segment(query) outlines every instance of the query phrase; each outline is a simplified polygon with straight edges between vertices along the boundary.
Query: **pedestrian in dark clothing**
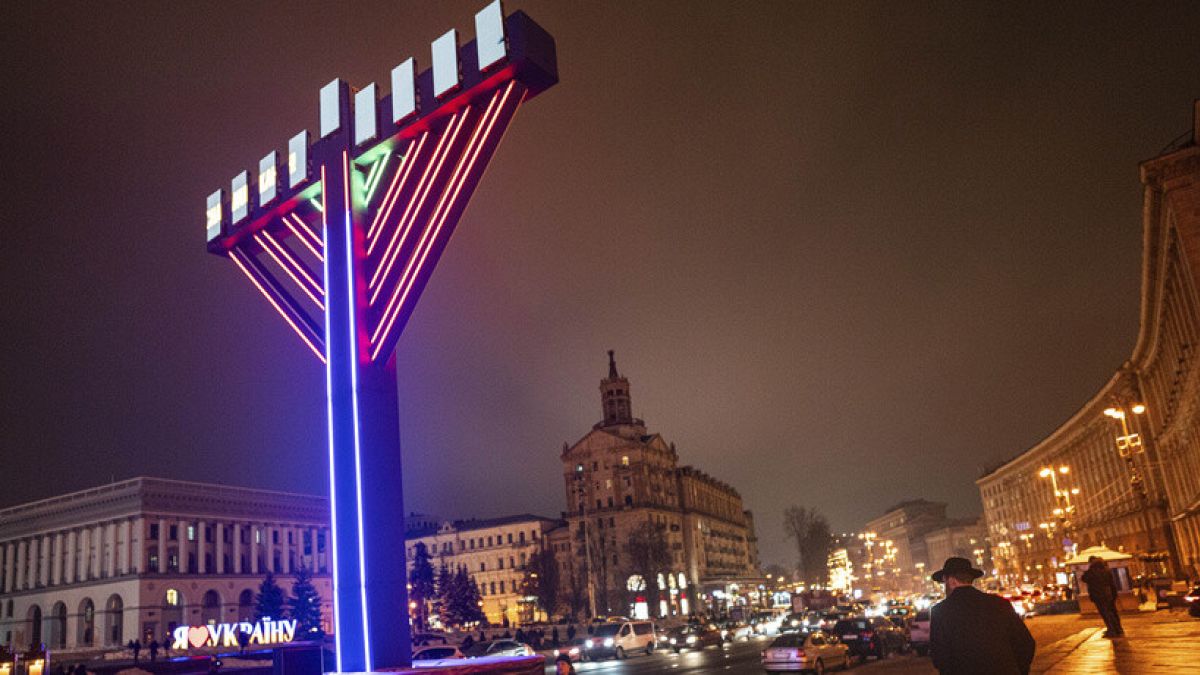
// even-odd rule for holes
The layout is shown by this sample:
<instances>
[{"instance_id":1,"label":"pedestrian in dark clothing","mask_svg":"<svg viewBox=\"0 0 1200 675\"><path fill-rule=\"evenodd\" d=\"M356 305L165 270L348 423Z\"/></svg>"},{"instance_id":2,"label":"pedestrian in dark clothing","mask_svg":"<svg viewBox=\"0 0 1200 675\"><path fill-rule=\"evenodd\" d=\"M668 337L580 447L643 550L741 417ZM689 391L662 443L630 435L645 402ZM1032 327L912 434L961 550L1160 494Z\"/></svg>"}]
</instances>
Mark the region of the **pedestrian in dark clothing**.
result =
<instances>
[{"instance_id":1,"label":"pedestrian in dark clothing","mask_svg":"<svg viewBox=\"0 0 1200 675\"><path fill-rule=\"evenodd\" d=\"M568 641L574 640L576 633L576 629L573 623L568 625L566 633Z\"/></svg>"},{"instance_id":2,"label":"pedestrian in dark clothing","mask_svg":"<svg viewBox=\"0 0 1200 675\"><path fill-rule=\"evenodd\" d=\"M467 634L463 640L460 649L465 652L476 642L471 634Z\"/></svg>"},{"instance_id":3,"label":"pedestrian in dark clothing","mask_svg":"<svg viewBox=\"0 0 1200 675\"><path fill-rule=\"evenodd\" d=\"M140 639L130 640L129 647L133 653L134 662L138 663L139 659L139 655L142 647Z\"/></svg>"},{"instance_id":4,"label":"pedestrian in dark clothing","mask_svg":"<svg viewBox=\"0 0 1200 675\"><path fill-rule=\"evenodd\" d=\"M560 637L557 626L553 626L551 634L551 640L554 646L558 646L560 641Z\"/></svg>"},{"instance_id":5,"label":"pedestrian in dark clothing","mask_svg":"<svg viewBox=\"0 0 1200 675\"><path fill-rule=\"evenodd\" d=\"M943 568L932 575L933 581L945 584L946 598L931 609L930 648L933 664L943 675L1025 675L1029 672L1036 646L1035 641L1008 601L998 596L982 592L972 586L973 581L983 575L982 571L972 568L970 561L964 558L952 557L946 560Z\"/></svg>"},{"instance_id":6,"label":"pedestrian in dark clothing","mask_svg":"<svg viewBox=\"0 0 1200 675\"><path fill-rule=\"evenodd\" d=\"M515 641L522 643L526 643L528 640L526 635L521 628L517 628L515 635Z\"/></svg>"},{"instance_id":7,"label":"pedestrian in dark clothing","mask_svg":"<svg viewBox=\"0 0 1200 675\"><path fill-rule=\"evenodd\" d=\"M1124 635L1116 605L1117 591L1110 572L1105 562L1098 556L1090 556L1088 569L1082 576L1082 581L1087 585L1089 597L1095 605L1106 626L1105 637L1110 638L1120 637Z\"/></svg>"},{"instance_id":8,"label":"pedestrian in dark clothing","mask_svg":"<svg viewBox=\"0 0 1200 675\"><path fill-rule=\"evenodd\" d=\"M157 657L158 651L160 647L159 643L155 640L152 639L148 646L149 653L151 662L155 661Z\"/></svg>"}]
</instances>

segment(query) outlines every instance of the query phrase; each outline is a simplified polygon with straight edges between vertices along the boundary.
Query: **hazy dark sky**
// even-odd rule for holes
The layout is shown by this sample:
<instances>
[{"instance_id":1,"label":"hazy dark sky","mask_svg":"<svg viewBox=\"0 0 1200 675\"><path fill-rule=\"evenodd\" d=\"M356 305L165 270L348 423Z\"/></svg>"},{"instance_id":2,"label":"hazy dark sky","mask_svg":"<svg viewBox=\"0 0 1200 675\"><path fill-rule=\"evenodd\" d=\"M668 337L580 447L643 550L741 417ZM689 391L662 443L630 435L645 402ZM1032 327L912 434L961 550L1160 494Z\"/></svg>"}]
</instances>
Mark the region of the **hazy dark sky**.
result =
<instances>
[{"instance_id":1,"label":"hazy dark sky","mask_svg":"<svg viewBox=\"0 0 1200 675\"><path fill-rule=\"evenodd\" d=\"M791 560L779 513L792 502L821 508L838 529L854 528L898 500L917 496L948 501L953 515L977 514L979 468L1031 446L1077 409L1127 357L1136 336L1141 246L1139 162L1190 128L1192 99L1200 96L1200 3L913 3L527 2L506 3L525 11L557 37L561 83L520 110L398 348L406 495L410 508L455 517L528 511L556 515L563 507L559 452L600 418L597 387L610 347L632 382L635 412L679 447L680 457L738 487L756 514L766 562ZM317 118L317 89L337 75L357 85L378 81L410 54L427 64L428 42L453 26L470 38L479 1L419 3L33 3L4 10L3 330L0 504L11 504L141 474L316 492L325 488L324 382L321 366L229 262L204 253L203 198Z\"/></svg>"}]
</instances>

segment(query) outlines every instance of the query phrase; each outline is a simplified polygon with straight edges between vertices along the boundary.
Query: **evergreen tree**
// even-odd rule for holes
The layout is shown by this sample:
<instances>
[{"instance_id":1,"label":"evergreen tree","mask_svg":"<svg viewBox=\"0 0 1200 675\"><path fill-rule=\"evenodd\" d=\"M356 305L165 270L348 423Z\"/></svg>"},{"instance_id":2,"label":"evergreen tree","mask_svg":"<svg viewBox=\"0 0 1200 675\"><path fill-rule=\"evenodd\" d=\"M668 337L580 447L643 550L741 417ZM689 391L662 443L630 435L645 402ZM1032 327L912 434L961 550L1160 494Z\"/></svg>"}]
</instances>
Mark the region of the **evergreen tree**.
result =
<instances>
[{"instance_id":1,"label":"evergreen tree","mask_svg":"<svg viewBox=\"0 0 1200 675\"><path fill-rule=\"evenodd\" d=\"M296 621L296 639L310 639L314 640L322 638L324 634L321 624L321 599L311 580L311 573L306 566L301 566L297 572L295 582L292 588L292 596L288 599L289 617Z\"/></svg>"},{"instance_id":2,"label":"evergreen tree","mask_svg":"<svg viewBox=\"0 0 1200 675\"><path fill-rule=\"evenodd\" d=\"M283 618L285 600L283 591L276 582L271 572L267 572L260 586L259 592L256 596L256 607L255 611L256 621L267 617L274 619Z\"/></svg>"},{"instance_id":3,"label":"evergreen tree","mask_svg":"<svg viewBox=\"0 0 1200 675\"><path fill-rule=\"evenodd\" d=\"M481 595L478 585L464 567L460 567L455 577L456 597L458 604L457 612L461 623L482 622L483 614L481 606Z\"/></svg>"},{"instance_id":4,"label":"evergreen tree","mask_svg":"<svg viewBox=\"0 0 1200 675\"><path fill-rule=\"evenodd\" d=\"M546 547L542 547L532 555L524 569L525 574L522 591L524 596L532 596L537 598L538 607L547 614L547 618L551 618L557 610L560 601L559 594L559 576L558 563L553 551Z\"/></svg>"},{"instance_id":5,"label":"evergreen tree","mask_svg":"<svg viewBox=\"0 0 1200 675\"><path fill-rule=\"evenodd\" d=\"M427 626L429 614L429 604L437 599L435 580L435 574L427 548L424 543L417 543L409 580L411 588L410 593L410 600L416 604L416 623L423 628Z\"/></svg>"},{"instance_id":6,"label":"evergreen tree","mask_svg":"<svg viewBox=\"0 0 1200 675\"><path fill-rule=\"evenodd\" d=\"M445 626L458 625L457 616L454 612L457 608L454 602L454 576L443 562L439 569L437 578L436 587L437 600L436 607L441 623Z\"/></svg>"}]
</instances>

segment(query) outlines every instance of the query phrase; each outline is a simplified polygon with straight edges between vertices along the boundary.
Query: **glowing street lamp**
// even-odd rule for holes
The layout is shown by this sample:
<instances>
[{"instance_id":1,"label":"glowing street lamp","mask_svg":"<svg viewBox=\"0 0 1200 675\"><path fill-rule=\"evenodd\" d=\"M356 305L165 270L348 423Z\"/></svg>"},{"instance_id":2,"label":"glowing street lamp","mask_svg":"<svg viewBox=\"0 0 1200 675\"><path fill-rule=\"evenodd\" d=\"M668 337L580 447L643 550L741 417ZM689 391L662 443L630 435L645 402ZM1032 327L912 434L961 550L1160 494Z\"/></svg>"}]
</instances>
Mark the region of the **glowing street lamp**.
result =
<instances>
[{"instance_id":1,"label":"glowing street lamp","mask_svg":"<svg viewBox=\"0 0 1200 675\"><path fill-rule=\"evenodd\" d=\"M328 434L336 668L341 672L366 672L410 665L409 622L394 620L395 609L407 606L404 539L392 534L404 531L395 345L518 106L558 82L554 39L522 12L507 16L496 0L475 15L475 40L460 47L456 30L449 31L430 44L430 69L417 74L412 57L390 70L391 95L381 97L374 83L355 90L338 78L319 89L317 137L304 130L290 138L284 156L277 149L259 158L257 176L243 169L207 198L204 222L208 252L231 259L324 367ZM329 45L318 41L312 48L328 53Z\"/></svg>"},{"instance_id":2,"label":"glowing street lamp","mask_svg":"<svg viewBox=\"0 0 1200 675\"><path fill-rule=\"evenodd\" d=\"M1116 404L1104 410L1105 415L1119 422L1121 431L1116 440L1116 445L1119 455L1125 460L1130 476L1130 483L1139 500L1143 513L1148 515L1149 507L1149 500L1143 476L1134 458L1135 455L1144 453L1144 444L1139 434L1130 431L1127 414L1144 415L1147 409L1143 403L1132 403L1127 411L1122 405ZM1153 552L1157 547L1154 529L1147 519L1146 526L1148 549Z\"/></svg>"}]
</instances>

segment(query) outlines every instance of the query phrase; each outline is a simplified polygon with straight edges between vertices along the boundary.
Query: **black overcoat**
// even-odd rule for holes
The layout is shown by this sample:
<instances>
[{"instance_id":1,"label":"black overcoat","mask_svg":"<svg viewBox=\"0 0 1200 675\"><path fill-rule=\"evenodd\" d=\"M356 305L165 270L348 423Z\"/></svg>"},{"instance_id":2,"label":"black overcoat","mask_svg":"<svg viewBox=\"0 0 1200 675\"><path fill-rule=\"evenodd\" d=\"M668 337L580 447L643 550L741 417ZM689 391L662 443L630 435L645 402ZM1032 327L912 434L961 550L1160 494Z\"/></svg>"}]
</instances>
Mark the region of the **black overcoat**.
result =
<instances>
[{"instance_id":1,"label":"black overcoat","mask_svg":"<svg viewBox=\"0 0 1200 675\"><path fill-rule=\"evenodd\" d=\"M1021 618L1016 614L1009 601L999 596L981 592L973 587L963 586L957 588L944 600L931 609L930 650L934 666L944 675L1026 675L1029 671L1035 651L1035 641Z\"/></svg>"}]
</instances>

